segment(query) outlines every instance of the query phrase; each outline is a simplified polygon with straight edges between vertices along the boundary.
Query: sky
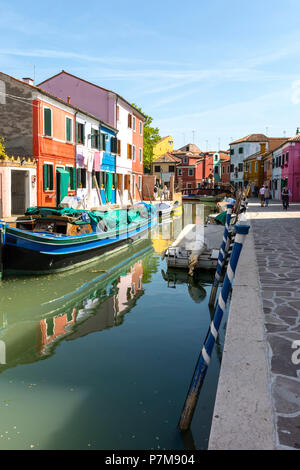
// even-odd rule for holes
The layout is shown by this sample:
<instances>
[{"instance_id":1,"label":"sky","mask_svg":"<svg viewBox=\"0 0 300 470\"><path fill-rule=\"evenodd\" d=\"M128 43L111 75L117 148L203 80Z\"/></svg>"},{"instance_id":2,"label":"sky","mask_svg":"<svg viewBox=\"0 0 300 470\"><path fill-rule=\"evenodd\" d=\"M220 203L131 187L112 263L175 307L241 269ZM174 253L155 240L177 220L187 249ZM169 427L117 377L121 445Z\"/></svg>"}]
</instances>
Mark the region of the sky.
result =
<instances>
[{"instance_id":1,"label":"sky","mask_svg":"<svg viewBox=\"0 0 300 470\"><path fill-rule=\"evenodd\" d=\"M263 133L269 136L294 136L300 124L300 0L213 0L186 0L116 1L85 2L68 0L35 2L30 0L0 0L1 37L0 46L0 71L18 78L33 77L36 85L52 75L64 70L116 92L130 102L135 103L148 115L153 118L153 125L159 128L161 136L173 135L175 149L194 142L202 150L226 150L232 141L252 133Z\"/></svg>"}]
</instances>

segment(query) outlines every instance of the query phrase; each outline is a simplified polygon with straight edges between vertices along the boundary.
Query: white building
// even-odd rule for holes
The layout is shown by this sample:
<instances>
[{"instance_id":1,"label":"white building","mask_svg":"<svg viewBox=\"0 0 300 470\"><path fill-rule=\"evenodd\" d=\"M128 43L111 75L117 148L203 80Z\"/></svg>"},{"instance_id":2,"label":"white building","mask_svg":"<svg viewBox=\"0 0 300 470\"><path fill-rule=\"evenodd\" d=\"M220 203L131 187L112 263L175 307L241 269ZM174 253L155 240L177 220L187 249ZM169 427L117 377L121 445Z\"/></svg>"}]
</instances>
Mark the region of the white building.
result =
<instances>
[{"instance_id":1,"label":"white building","mask_svg":"<svg viewBox=\"0 0 300 470\"><path fill-rule=\"evenodd\" d=\"M230 157L231 165L230 180L233 185L237 188L243 188L243 163L246 158L262 150L260 144L268 143L268 138L263 134L252 134L240 139L235 141L230 144Z\"/></svg>"}]
</instances>

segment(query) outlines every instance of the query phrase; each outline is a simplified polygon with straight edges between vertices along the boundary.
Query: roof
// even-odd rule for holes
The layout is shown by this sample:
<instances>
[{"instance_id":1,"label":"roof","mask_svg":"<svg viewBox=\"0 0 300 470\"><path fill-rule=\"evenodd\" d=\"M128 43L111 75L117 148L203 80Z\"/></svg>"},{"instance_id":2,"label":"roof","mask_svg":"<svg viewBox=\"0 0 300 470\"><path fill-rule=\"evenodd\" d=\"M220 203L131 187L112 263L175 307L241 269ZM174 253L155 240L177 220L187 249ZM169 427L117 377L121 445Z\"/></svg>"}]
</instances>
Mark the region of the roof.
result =
<instances>
[{"instance_id":1,"label":"roof","mask_svg":"<svg viewBox=\"0 0 300 470\"><path fill-rule=\"evenodd\" d=\"M181 159L172 155L170 152L168 152L163 155L159 157L154 161L153 160L153 164L160 163L180 163L181 161Z\"/></svg>"},{"instance_id":2,"label":"roof","mask_svg":"<svg viewBox=\"0 0 300 470\"><path fill-rule=\"evenodd\" d=\"M188 152L201 153L201 150L194 144L188 143L190 144L185 145L177 150L177 152Z\"/></svg>"},{"instance_id":3,"label":"roof","mask_svg":"<svg viewBox=\"0 0 300 470\"><path fill-rule=\"evenodd\" d=\"M173 141L173 137L171 136L166 136L157 141L154 145L156 145L160 143L166 139L171 138Z\"/></svg>"},{"instance_id":4,"label":"roof","mask_svg":"<svg viewBox=\"0 0 300 470\"><path fill-rule=\"evenodd\" d=\"M251 134L247 136L230 143L230 145L232 145L245 142L268 142L268 137L263 134Z\"/></svg>"},{"instance_id":5,"label":"roof","mask_svg":"<svg viewBox=\"0 0 300 470\"><path fill-rule=\"evenodd\" d=\"M112 93L122 100L127 104L135 111L145 120L146 116L130 103L120 95L117 93L111 90L109 90L94 83L88 81L82 78L65 71L66 70L62 70L62 71L56 74L41 82L38 86L39 86L62 74L65 74L70 76L95 87L110 93Z\"/></svg>"},{"instance_id":6,"label":"roof","mask_svg":"<svg viewBox=\"0 0 300 470\"><path fill-rule=\"evenodd\" d=\"M13 80L40 93L53 99L61 103L70 108L75 110L96 120L104 125L110 129L115 130L113 131L118 132L118 130L109 124L88 112L71 104L64 100L42 89L37 86L28 84L28 83L9 75L2 72L0 72L0 76L1 75L8 78Z\"/></svg>"}]
</instances>

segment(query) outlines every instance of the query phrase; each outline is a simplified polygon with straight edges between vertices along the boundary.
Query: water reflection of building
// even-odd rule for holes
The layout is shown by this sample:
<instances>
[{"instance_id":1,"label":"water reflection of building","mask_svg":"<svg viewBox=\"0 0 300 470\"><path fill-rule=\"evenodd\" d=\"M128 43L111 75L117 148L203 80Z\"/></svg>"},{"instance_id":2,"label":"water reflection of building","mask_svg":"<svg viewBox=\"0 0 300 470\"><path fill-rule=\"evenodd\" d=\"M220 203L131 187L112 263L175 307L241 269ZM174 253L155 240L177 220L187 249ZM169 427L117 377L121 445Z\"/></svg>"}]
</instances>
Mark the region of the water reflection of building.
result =
<instances>
[{"instance_id":1,"label":"water reflection of building","mask_svg":"<svg viewBox=\"0 0 300 470\"><path fill-rule=\"evenodd\" d=\"M139 260L126 272L113 281L104 288L103 287L84 300L79 306L74 307L72 311L44 319L40 321L40 343L39 352L44 355L50 353L53 347L62 337L66 336L66 340L72 340L89 334L96 331L101 331L118 325L122 323L124 315L135 305L136 301L143 293L143 265L142 260Z\"/></svg>"}]
</instances>

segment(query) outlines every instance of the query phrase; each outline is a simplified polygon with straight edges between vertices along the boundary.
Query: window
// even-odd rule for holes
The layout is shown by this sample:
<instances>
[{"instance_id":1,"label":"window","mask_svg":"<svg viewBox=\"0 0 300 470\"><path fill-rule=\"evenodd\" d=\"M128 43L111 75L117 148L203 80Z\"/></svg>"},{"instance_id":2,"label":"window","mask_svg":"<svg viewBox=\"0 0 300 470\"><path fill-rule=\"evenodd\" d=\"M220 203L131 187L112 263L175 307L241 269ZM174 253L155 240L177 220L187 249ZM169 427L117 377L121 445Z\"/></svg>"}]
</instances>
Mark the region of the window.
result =
<instances>
[{"instance_id":1,"label":"window","mask_svg":"<svg viewBox=\"0 0 300 470\"><path fill-rule=\"evenodd\" d=\"M255 165L255 173L257 173L258 169L258 163L256 160Z\"/></svg>"},{"instance_id":2,"label":"window","mask_svg":"<svg viewBox=\"0 0 300 470\"><path fill-rule=\"evenodd\" d=\"M243 171L243 163L239 163L238 166L238 171L241 172Z\"/></svg>"},{"instance_id":3,"label":"window","mask_svg":"<svg viewBox=\"0 0 300 470\"><path fill-rule=\"evenodd\" d=\"M239 147L239 154L243 154L243 149L244 151L243 147Z\"/></svg>"},{"instance_id":4,"label":"window","mask_svg":"<svg viewBox=\"0 0 300 470\"><path fill-rule=\"evenodd\" d=\"M66 141L68 142L72 142L72 122L73 122L71 118L67 117L66 118Z\"/></svg>"},{"instance_id":5,"label":"window","mask_svg":"<svg viewBox=\"0 0 300 470\"><path fill-rule=\"evenodd\" d=\"M119 106L116 106L116 120L119 121Z\"/></svg>"},{"instance_id":6,"label":"window","mask_svg":"<svg viewBox=\"0 0 300 470\"><path fill-rule=\"evenodd\" d=\"M76 139L77 143L84 145L85 141L85 124L84 124L77 122L76 125Z\"/></svg>"},{"instance_id":7,"label":"window","mask_svg":"<svg viewBox=\"0 0 300 470\"><path fill-rule=\"evenodd\" d=\"M140 121L139 126L139 132L141 136L143 132L143 128L142 121Z\"/></svg>"},{"instance_id":8,"label":"window","mask_svg":"<svg viewBox=\"0 0 300 470\"><path fill-rule=\"evenodd\" d=\"M182 169L178 169L178 176L182 176Z\"/></svg>"},{"instance_id":9,"label":"window","mask_svg":"<svg viewBox=\"0 0 300 470\"><path fill-rule=\"evenodd\" d=\"M127 144L127 158L130 159L132 158L132 146L131 144Z\"/></svg>"},{"instance_id":10,"label":"window","mask_svg":"<svg viewBox=\"0 0 300 470\"><path fill-rule=\"evenodd\" d=\"M44 191L49 190L53 190L53 164L44 164Z\"/></svg>"},{"instance_id":11,"label":"window","mask_svg":"<svg viewBox=\"0 0 300 470\"><path fill-rule=\"evenodd\" d=\"M233 173L234 171L234 166L232 163L230 166L230 172Z\"/></svg>"},{"instance_id":12,"label":"window","mask_svg":"<svg viewBox=\"0 0 300 470\"><path fill-rule=\"evenodd\" d=\"M140 147L139 152L139 161L141 165L142 163L142 150Z\"/></svg>"},{"instance_id":13,"label":"window","mask_svg":"<svg viewBox=\"0 0 300 470\"><path fill-rule=\"evenodd\" d=\"M128 127L131 128L132 128L132 115L130 114L128 114Z\"/></svg>"},{"instance_id":14,"label":"window","mask_svg":"<svg viewBox=\"0 0 300 470\"><path fill-rule=\"evenodd\" d=\"M92 188L95 188L94 179L94 175L96 178L97 184L100 190L100 171L98 171L92 170Z\"/></svg>"},{"instance_id":15,"label":"window","mask_svg":"<svg viewBox=\"0 0 300 470\"><path fill-rule=\"evenodd\" d=\"M138 189L141 191L142 178L139 174L138 179Z\"/></svg>"},{"instance_id":16,"label":"window","mask_svg":"<svg viewBox=\"0 0 300 470\"><path fill-rule=\"evenodd\" d=\"M136 130L136 120L135 116L133 116L132 120L133 128L134 133Z\"/></svg>"},{"instance_id":17,"label":"window","mask_svg":"<svg viewBox=\"0 0 300 470\"><path fill-rule=\"evenodd\" d=\"M198 182L197 185L198 189L202 188L201 187L201 183Z\"/></svg>"},{"instance_id":18,"label":"window","mask_svg":"<svg viewBox=\"0 0 300 470\"><path fill-rule=\"evenodd\" d=\"M230 155L234 155L234 149L230 149Z\"/></svg>"},{"instance_id":19,"label":"window","mask_svg":"<svg viewBox=\"0 0 300 470\"><path fill-rule=\"evenodd\" d=\"M155 173L159 173L160 171L160 166L158 165L157 164L154 168Z\"/></svg>"},{"instance_id":20,"label":"window","mask_svg":"<svg viewBox=\"0 0 300 470\"><path fill-rule=\"evenodd\" d=\"M194 169L188 169L188 176L193 176L194 172Z\"/></svg>"},{"instance_id":21,"label":"window","mask_svg":"<svg viewBox=\"0 0 300 470\"><path fill-rule=\"evenodd\" d=\"M230 171L230 165L228 165L227 168L227 172L229 175Z\"/></svg>"},{"instance_id":22,"label":"window","mask_svg":"<svg viewBox=\"0 0 300 470\"><path fill-rule=\"evenodd\" d=\"M226 173L225 172L225 168L226 167L222 166L222 174Z\"/></svg>"},{"instance_id":23,"label":"window","mask_svg":"<svg viewBox=\"0 0 300 470\"><path fill-rule=\"evenodd\" d=\"M112 136L111 139L111 153L117 154L118 152L118 139L116 137Z\"/></svg>"},{"instance_id":24,"label":"window","mask_svg":"<svg viewBox=\"0 0 300 470\"><path fill-rule=\"evenodd\" d=\"M77 168L77 187L82 188L86 188L86 169L84 168Z\"/></svg>"},{"instance_id":25,"label":"window","mask_svg":"<svg viewBox=\"0 0 300 470\"><path fill-rule=\"evenodd\" d=\"M76 188L76 169L74 167L66 166L66 169L69 173L69 189L71 190L75 190Z\"/></svg>"},{"instance_id":26,"label":"window","mask_svg":"<svg viewBox=\"0 0 300 470\"><path fill-rule=\"evenodd\" d=\"M184 158L184 163L188 163L188 158Z\"/></svg>"},{"instance_id":27,"label":"window","mask_svg":"<svg viewBox=\"0 0 300 470\"><path fill-rule=\"evenodd\" d=\"M245 163L245 171L248 172L249 168L249 164L247 163Z\"/></svg>"},{"instance_id":28,"label":"window","mask_svg":"<svg viewBox=\"0 0 300 470\"><path fill-rule=\"evenodd\" d=\"M52 110L49 108L44 108L44 135L47 136L52 136Z\"/></svg>"},{"instance_id":29,"label":"window","mask_svg":"<svg viewBox=\"0 0 300 470\"><path fill-rule=\"evenodd\" d=\"M287 152L286 155L286 164L288 164L289 152Z\"/></svg>"},{"instance_id":30,"label":"window","mask_svg":"<svg viewBox=\"0 0 300 470\"><path fill-rule=\"evenodd\" d=\"M219 174L219 170L218 166L215 166L214 171L214 173L218 175Z\"/></svg>"},{"instance_id":31,"label":"window","mask_svg":"<svg viewBox=\"0 0 300 470\"><path fill-rule=\"evenodd\" d=\"M192 184L191 183L187 183L187 186L185 186L189 189L193 188L192 187Z\"/></svg>"},{"instance_id":32,"label":"window","mask_svg":"<svg viewBox=\"0 0 300 470\"><path fill-rule=\"evenodd\" d=\"M135 163L136 159L136 148L134 144L132 147L132 159Z\"/></svg>"},{"instance_id":33,"label":"window","mask_svg":"<svg viewBox=\"0 0 300 470\"><path fill-rule=\"evenodd\" d=\"M175 166L173 165L169 165L169 171L170 173L174 173L175 171Z\"/></svg>"},{"instance_id":34,"label":"window","mask_svg":"<svg viewBox=\"0 0 300 470\"><path fill-rule=\"evenodd\" d=\"M120 155L121 155L121 140L117 139L117 154Z\"/></svg>"},{"instance_id":35,"label":"window","mask_svg":"<svg viewBox=\"0 0 300 470\"><path fill-rule=\"evenodd\" d=\"M218 161L218 155L215 155L214 159L216 160L214 161Z\"/></svg>"},{"instance_id":36,"label":"window","mask_svg":"<svg viewBox=\"0 0 300 470\"><path fill-rule=\"evenodd\" d=\"M283 153L282 158L282 165L284 165L285 156Z\"/></svg>"},{"instance_id":37,"label":"window","mask_svg":"<svg viewBox=\"0 0 300 470\"><path fill-rule=\"evenodd\" d=\"M91 147L95 149L100 149L100 133L98 129L91 128Z\"/></svg>"},{"instance_id":38,"label":"window","mask_svg":"<svg viewBox=\"0 0 300 470\"><path fill-rule=\"evenodd\" d=\"M106 134L102 133L100 135L100 150L106 151Z\"/></svg>"}]
</instances>

